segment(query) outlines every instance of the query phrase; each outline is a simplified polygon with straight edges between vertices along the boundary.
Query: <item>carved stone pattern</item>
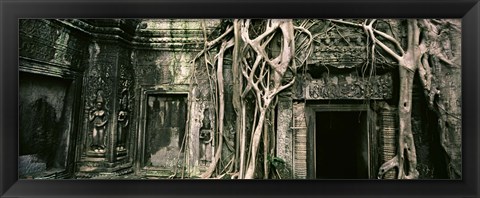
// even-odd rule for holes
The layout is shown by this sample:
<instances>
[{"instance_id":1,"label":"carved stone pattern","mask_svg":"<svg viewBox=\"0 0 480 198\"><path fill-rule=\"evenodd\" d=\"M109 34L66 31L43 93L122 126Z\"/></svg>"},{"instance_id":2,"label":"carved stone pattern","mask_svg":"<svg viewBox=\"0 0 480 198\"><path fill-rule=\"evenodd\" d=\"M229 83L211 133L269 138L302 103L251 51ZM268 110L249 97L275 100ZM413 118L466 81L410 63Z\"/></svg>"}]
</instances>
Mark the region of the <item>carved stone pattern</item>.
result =
<instances>
[{"instance_id":1,"label":"carved stone pattern","mask_svg":"<svg viewBox=\"0 0 480 198\"><path fill-rule=\"evenodd\" d=\"M384 163L391 159L395 156L396 152L396 136L395 123L396 113L395 115L396 110L392 108L393 109L381 109L379 112L380 116L379 120L380 134L381 137L379 141L380 145L381 153L380 152L381 158L381 163ZM394 179L396 174L396 170L391 170L384 174L384 179Z\"/></svg>"},{"instance_id":2,"label":"carved stone pattern","mask_svg":"<svg viewBox=\"0 0 480 198\"><path fill-rule=\"evenodd\" d=\"M50 62L70 67L71 65L74 69L78 69L82 67L82 60L84 55L84 51L86 44L82 39L79 39L67 29L49 21L41 20L20 20L20 27L19 52L20 56L34 59L42 61Z\"/></svg>"},{"instance_id":3,"label":"carved stone pattern","mask_svg":"<svg viewBox=\"0 0 480 198\"><path fill-rule=\"evenodd\" d=\"M124 42L137 48L156 49L171 51L177 50L181 48L199 51L203 42L203 30L198 19L191 19L190 22L180 21L172 23L175 19L162 19L140 20L109 19L105 20L96 19L92 20L78 19L60 19L59 21L69 24L82 31L89 32L89 35L95 38L103 40L118 40ZM214 31L215 24L210 21L220 21L218 20L207 20L207 32ZM166 26L167 27L147 27L154 24ZM93 25L92 21L96 21L96 25ZM156 22L147 22L152 20ZM139 25L140 21L144 21ZM147 26L144 28L140 28L143 26ZM131 33L135 31L135 35Z\"/></svg>"},{"instance_id":4,"label":"carved stone pattern","mask_svg":"<svg viewBox=\"0 0 480 198\"><path fill-rule=\"evenodd\" d=\"M305 103L293 103L294 135L294 160L294 166L293 164L294 170L294 179L306 179L307 173L307 127L305 115Z\"/></svg>"},{"instance_id":5,"label":"carved stone pattern","mask_svg":"<svg viewBox=\"0 0 480 198\"><path fill-rule=\"evenodd\" d=\"M104 103L104 108L107 114L107 118L111 113L111 106L112 86L115 80L112 74L112 70L113 66L116 62L114 57L116 57L116 50L111 49L101 45L100 52L94 61L92 57L90 59L90 64L85 74L86 78L85 83L85 95L86 93L85 102L85 120L89 119L88 118L88 112L94 107L94 103L96 96L97 91L100 89L103 91ZM84 147L84 151L88 150L91 139L91 129L88 122L85 123L88 124L84 127L87 137ZM110 127L107 126L105 130L106 139L108 139L110 132L109 133Z\"/></svg>"},{"instance_id":6,"label":"carved stone pattern","mask_svg":"<svg viewBox=\"0 0 480 198\"><path fill-rule=\"evenodd\" d=\"M130 51L123 49L120 52L118 70L118 76L117 95L118 105L121 105L120 101L123 97L122 92L126 89L128 93L127 105L126 110L129 115L128 119L132 120L132 115L134 115L133 109L134 99L132 96L134 95L134 72L132 64L130 58ZM125 140L128 148L130 134L132 134L135 127L129 124L127 135ZM121 106L119 106L117 112L123 110ZM129 123L133 123L130 120ZM120 127L122 126L117 126Z\"/></svg>"},{"instance_id":7,"label":"carved stone pattern","mask_svg":"<svg viewBox=\"0 0 480 198\"><path fill-rule=\"evenodd\" d=\"M21 36L19 41L20 47L19 51L21 56L27 56L27 57L45 61L48 61L52 59L54 55L54 50L53 48L56 34L52 28L45 21L41 20L20 20L19 31ZM33 38L35 37L41 37L39 38Z\"/></svg>"},{"instance_id":8,"label":"carved stone pattern","mask_svg":"<svg viewBox=\"0 0 480 198\"><path fill-rule=\"evenodd\" d=\"M331 77L324 77L318 80L314 80L308 83L307 88L307 99L388 99L392 98L392 78L390 74L376 76L372 76L370 80L367 78L363 79L351 74L349 75L338 75Z\"/></svg>"},{"instance_id":9,"label":"carved stone pattern","mask_svg":"<svg viewBox=\"0 0 480 198\"><path fill-rule=\"evenodd\" d=\"M347 67L352 66L365 62L366 58L366 47L365 49L366 38L363 31L358 28L347 28L339 26L335 26L329 31L325 34L320 34L314 43L314 50L311 56L311 63L327 63L334 66L340 64Z\"/></svg>"},{"instance_id":10,"label":"carved stone pattern","mask_svg":"<svg viewBox=\"0 0 480 198\"><path fill-rule=\"evenodd\" d=\"M309 64L315 64L328 65L340 68L351 68L361 66L367 61L367 39L364 31L360 28L339 25L332 27L332 29L326 33L321 33L314 43L313 52L310 57ZM387 63L394 64L392 59L387 59Z\"/></svg>"}]
</instances>

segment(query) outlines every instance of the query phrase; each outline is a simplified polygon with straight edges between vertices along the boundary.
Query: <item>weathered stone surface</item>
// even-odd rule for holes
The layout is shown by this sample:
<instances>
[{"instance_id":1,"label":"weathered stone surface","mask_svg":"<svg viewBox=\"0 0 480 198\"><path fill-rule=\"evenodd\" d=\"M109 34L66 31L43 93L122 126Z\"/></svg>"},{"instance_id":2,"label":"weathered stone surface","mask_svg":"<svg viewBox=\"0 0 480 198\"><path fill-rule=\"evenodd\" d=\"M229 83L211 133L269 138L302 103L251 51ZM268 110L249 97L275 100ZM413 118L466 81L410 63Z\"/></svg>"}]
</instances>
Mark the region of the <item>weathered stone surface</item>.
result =
<instances>
[{"instance_id":1,"label":"weathered stone surface","mask_svg":"<svg viewBox=\"0 0 480 198\"><path fill-rule=\"evenodd\" d=\"M204 119L204 113L205 109L210 105L205 101L199 101L195 102L192 102L190 109L193 112L203 112L201 113L191 113L189 119L189 142L188 140L189 161L187 162L189 166L189 172L192 176L200 174L199 170L200 160L200 130L204 124L202 122ZM199 90L194 89L192 94L196 93Z\"/></svg>"},{"instance_id":2,"label":"weathered stone surface","mask_svg":"<svg viewBox=\"0 0 480 198\"><path fill-rule=\"evenodd\" d=\"M293 114L292 109L292 101L288 98L280 98L278 103L277 122L277 135L276 133L277 138L276 143L277 147L276 156L284 160L285 162L285 169L283 172L282 178L292 178L292 173L294 161L292 157L293 147L294 143L292 126L292 119Z\"/></svg>"},{"instance_id":3,"label":"weathered stone surface","mask_svg":"<svg viewBox=\"0 0 480 198\"><path fill-rule=\"evenodd\" d=\"M19 126L19 155L25 155L34 154L45 163L48 169L53 168L65 168L68 154L68 146L70 146L69 138L72 131L71 114L73 110L71 106L73 101L71 92L68 92L72 81L57 78L20 72L19 95L19 120L21 124Z\"/></svg>"},{"instance_id":4,"label":"weathered stone surface","mask_svg":"<svg viewBox=\"0 0 480 198\"><path fill-rule=\"evenodd\" d=\"M293 139L294 137L293 146L293 157L294 155L293 162L294 162L293 166L294 178L297 179L306 179L307 175L307 126L305 112L306 114L305 107L305 103L295 102L292 107L293 111Z\"/></svg>"},{"instance_id":5,"label":"weathered stone surface","mask_svg":"<svg viewBox=\"0 0 480 198\"><path fill-rule=\"evenodd\" d=\"M46 170L47 168L47 164L41 159L36 156L38 155L22 155L20 156L19 157L19 173L20 177L22 177L30 175L37 173L37 174L42 172Z\"/></svg>"},{"instance_id":6,"label":"weathered stone surface","mask_svg":"<svg viewBox=\"0 0 480 198\"><path fill-rule=\"evenodd\" d=\"M396 108L391 106L384 102L380 102L378 105L378 111L379 117L378 115L379 139L379 148L380 152L379 153L380 163L382 164L386 162L395 156L397 150L396 141L397 136L396 121L397 115ZM384 179L392 179L396 178L397 173L395 170L391 170L384 174Z\"/></svg>"},{"instance_id":7,"label":"weathered stone surface","mask_svg":"<svg viewBox=\"0 0 480 198\"><path fill-rule=\"evenodd\" d=\"M220 20L211 19L207 20L191 19L145 19L139 24L134 41L135 45L139 48L143 48L170 51L199 51L202 47L204 36L203 28L201 23L204 21L207 32L209 35L220 22Z\"/></svg>"},{"instance_id":8,"label":"weathered stone surface","mask_svg":"<svg viewBox=\"0 0 480 198\"><path fill-rule=\"evenodd\" d=\"M82 63L86 51L87 41L83 35L64 26L58 20L45 20L25 19L20 21L19 29L20 35L19 43L20 47L19 52L21 57L47 62L52 64L56 64L76 69L83 67ZM51 69L48 67L42 67L46 70Z\"/></svg>"},{"instance_id":9,"label":"weathered stone surface","mask_svg":"<svg viewBox=\"0 0 480 198\"><path fill-rule=\"evenodd\" d=\"M178 165L182 165L182 160L183 156L182 152L184 144L186 116L186 97L182 96L170 96L152 95L148 97L147 115L146 119L147 125L145 129L146 137L145 148L146 146L145 158L148 159L146 166L172 170Z\"/></svg>"}]
</instances>

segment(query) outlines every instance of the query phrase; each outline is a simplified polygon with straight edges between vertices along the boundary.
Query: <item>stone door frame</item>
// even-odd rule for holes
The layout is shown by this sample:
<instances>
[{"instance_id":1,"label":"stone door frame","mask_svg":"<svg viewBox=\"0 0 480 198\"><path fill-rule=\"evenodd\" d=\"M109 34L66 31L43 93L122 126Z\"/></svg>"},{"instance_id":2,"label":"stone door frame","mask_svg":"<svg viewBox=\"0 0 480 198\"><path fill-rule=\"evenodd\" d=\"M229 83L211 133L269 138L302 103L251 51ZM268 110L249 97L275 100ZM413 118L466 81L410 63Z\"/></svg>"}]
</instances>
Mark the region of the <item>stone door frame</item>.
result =
<instances>
[{"instance_id":1,"label":"stone door frame","mask_svg":"<svg viewBox=\"0 0 480 198\"><path fill-rule=\"evenodd\" d=\"M148 95L163 95L167 96L178 95L182 95L188 98L190 93L182 90L168 91L164 89L160 89L157 87L145 86L141 88L140 98L139 105L139 119L137 131L136 147L135 166L134 164L135 170L136 175L148 174L146 173L149 172L144 169L145 165L145 147L146 137L147 117ZM187 108L187 115L189 110Z\"/></svg>"},{"instance_id":2,"label":"stone door frame","mask_svg":"<svg viewBox=\"0 0 480 198\"><path fill-rule=\"evenodd\" d=\"M310 104L306 103L305 107L307 130L307 151L306 155L307 167L307 179L316 179L316 158L315 154L316 148L316 112L338 112L342 111L346 112L351 111L362 111L367 113L367 146L368 150L367 154L368 178L375 178L376 173L374 172L377 167L375 158L377 157L376 144L377 135L376 126L376 113L371 108L371 104ZM309 151L315 151L313 152L307 152Z\"/></svg>"}]
</instances>

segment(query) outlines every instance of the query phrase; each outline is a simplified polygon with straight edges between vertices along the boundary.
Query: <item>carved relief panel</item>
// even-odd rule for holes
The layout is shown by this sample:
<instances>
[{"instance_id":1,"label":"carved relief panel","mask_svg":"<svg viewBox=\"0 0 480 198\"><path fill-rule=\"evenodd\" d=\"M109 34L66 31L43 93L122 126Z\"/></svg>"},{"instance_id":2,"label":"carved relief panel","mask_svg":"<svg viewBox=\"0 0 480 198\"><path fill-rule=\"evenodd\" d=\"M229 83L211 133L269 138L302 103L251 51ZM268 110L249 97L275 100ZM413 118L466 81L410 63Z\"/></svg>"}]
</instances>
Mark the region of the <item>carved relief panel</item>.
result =
<instances>
[{"instance_id":1,"label":"carved relief panel","mask_svg":"<svg viewBox=\"0 0 480 198\"><path fill-rule=\"evenodd\" d=\"M369 78L363 78L359 77L355 74L342 74L329 76L325 72L322 78L309 81L306 86L306 98L309 99L388 99L392 98L393 89L392 81L392 77L390 73L382 75L373 76Z\"/></svg>"},{"instance_id":2,"label":"carved relief panel","mask_svg":"<svg viewBox=\"0 0 480 198\"><path fill-rule=\"evenodd\" d=\"M84 54L84 47L88 45L83 34L75 31L62 25L62 20L27 19L23 19L19 21L19 32L20 36L19 43L19 47L20 57L55 64L74 69L80 69L82 66L82 62ZM48 70L49 66L41 68Z\"/></svg>"},{"instance_id":3,"label":"carved relief panel","mask_svg":"<svg viewBox=\"0 0 480 198\"><path fill-rule=\"evenodd\" d=\"M86 96L85 101L85 114L83 146L83 153L90 157L104 157L108 149L108 140L110 137L110 125L114 124L109 121L112 115L113 101L111 100L112 96L112 89L115 79L112 74L115 66L116 49L112 46L104 45L100 45L94 41L89 47L89 67L86 71L84 79L84 92Z\"/></svg>"},{"instance_id":4,"label":"carved relief panel","mask_svg":"<svg viewBox=\"0 0 480 198\"><path fill-rule=\"evenodd\" d=\"M126 155L129 148L130 141L130 137L133 132L129 132L134 129L134 123L131 121L133 113L133 107L134 77L134 73L131 61L129 59L129 51L125 49L121 49L120 52L118 69L117 96L117 116L116 121L115 148L117 152L117 156Z\"/></svg>"}]
</instances>

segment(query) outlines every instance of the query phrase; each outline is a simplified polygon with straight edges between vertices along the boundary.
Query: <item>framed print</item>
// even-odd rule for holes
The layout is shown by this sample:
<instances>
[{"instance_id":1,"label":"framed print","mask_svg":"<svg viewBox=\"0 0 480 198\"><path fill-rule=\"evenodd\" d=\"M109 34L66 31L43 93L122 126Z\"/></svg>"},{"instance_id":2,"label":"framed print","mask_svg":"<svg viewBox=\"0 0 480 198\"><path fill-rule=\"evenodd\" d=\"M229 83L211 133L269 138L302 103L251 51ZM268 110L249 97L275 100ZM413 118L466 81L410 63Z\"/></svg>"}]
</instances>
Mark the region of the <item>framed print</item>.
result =
<instances>
[{"instance_id":1,"label":"framed print","mask_svg":"<svg viewBox=\"0 0 480 198\"><path fill-rule=\"evenodd\" d=\"M473 1L383 2L264 1L256 2L187 1L171 2L89 1L2 2L2 39L1 142L1 197L85 197L108 196L116 197L177 196L287 196L394 197L413 196L478 197L478 97L479 3Z\"/></svg>"}]
</instances>

